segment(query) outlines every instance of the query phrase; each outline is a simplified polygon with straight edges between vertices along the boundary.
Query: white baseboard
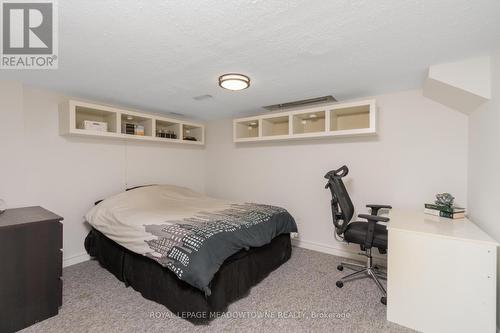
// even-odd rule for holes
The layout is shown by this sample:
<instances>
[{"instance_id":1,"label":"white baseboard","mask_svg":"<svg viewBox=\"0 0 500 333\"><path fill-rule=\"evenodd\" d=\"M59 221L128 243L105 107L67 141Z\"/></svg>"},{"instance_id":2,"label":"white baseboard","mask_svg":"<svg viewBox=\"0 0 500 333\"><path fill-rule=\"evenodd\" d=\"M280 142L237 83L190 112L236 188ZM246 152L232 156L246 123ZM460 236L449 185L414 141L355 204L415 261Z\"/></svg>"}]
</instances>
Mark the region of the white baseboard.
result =
<instances>
[{"instance_id":1,"label":"white baseboard","mask_svg":"<svg viewBox=\"0 0 500 333\"><path fill-rule=\"evenodd\" d=\"M63 259L63 267L67 267L70 266L86 261L90 260L91 258L86 252L82 252L82 253L70 256Z\"/></svg>"},{"instance_id":2,"label":"white baseboard","mask_svg":"<svg viewBox=\"0 0 500 333\"><path fill-rule=\"evenodd\" d=\"M322 244L305 240L297 239L292 239L292 245L298 247L307 249L319 252L342 257L354 260L361 261L366 261L366 257L358 253L361 251L356 251L346 248L335 247L330 245ZM373 254L374 262L385 263L386 261L386 257L381 255Z\"/></svg>"}]
</instances>

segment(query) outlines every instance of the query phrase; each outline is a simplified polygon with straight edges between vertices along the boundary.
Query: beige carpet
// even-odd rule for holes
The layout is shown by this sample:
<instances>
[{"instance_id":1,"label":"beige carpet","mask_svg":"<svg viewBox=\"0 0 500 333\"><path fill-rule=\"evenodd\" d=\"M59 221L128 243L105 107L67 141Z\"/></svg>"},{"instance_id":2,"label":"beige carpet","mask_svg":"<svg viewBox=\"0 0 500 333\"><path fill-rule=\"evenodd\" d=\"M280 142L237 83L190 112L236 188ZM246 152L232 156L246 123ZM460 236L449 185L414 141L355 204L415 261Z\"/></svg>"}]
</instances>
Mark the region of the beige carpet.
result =
<instances>
[{"instance_id":1,"label":"beige carpet","mask_svg":"<svg viewBox=\"0 0 500 333\"><path fill-rule=\"evenodd\" d=\"M72 266L64 269L64 304L57 316L27 328L24 332L234 332L410 332L410 330L386 321L386 307L380 303L380 294L374 283L367 279L358 280L345 284L341 290L335 286L335 281L349 270L340 272L335 269L342 258L294 247L291 259L252 289L248 296L230 305L228 317L215 319L209 326L195 326L188 322L172 315L164 306L145 299L131 288L127 288L111 274L104 269L95 261L91 261Z\"/></svg>"}]
</instances>

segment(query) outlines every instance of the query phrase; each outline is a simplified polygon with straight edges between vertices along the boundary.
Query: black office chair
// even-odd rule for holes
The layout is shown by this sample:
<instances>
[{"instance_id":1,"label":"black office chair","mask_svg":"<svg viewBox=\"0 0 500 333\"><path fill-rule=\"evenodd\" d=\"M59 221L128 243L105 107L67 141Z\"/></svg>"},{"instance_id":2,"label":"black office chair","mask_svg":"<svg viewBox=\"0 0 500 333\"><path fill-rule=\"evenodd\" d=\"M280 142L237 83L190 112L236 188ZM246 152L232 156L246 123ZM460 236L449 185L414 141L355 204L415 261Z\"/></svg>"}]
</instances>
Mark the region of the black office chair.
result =
<instances>
[{"instance_id":1,"label":"black office chair","mask_svg":"<svg viewBox=\"0 0 500 333\"><path fill-rule=\"evenodd\" d=\"M360 214L357 216L368 221L361 221L351 222L354 212L354 207L342 180L348 173L349 169L345 165L338 169L329 172L324 176L329 180L324 188L329 188L332 196L331 205L333 220L337 237L349 243L359 244L361 249L367 257L367 264L363 265L356 263L343 262L336 268L341 271L346 267L355 271L336 282L337 288L342 288L345 281L352 278L367 277L371 277L383 294L381 302L386 305L386 292L378 278L386 279L386 273L381 270L378 266L373 264L371 249L375 247L381 254L385 254L387 250L387 231L386 227L376 223L381 222L388 222L390 218L378 216L380 209L391 209L392 207L388 205L367 205L371 210L371 215L365 214Z\"/></svg>"}]
</instances>

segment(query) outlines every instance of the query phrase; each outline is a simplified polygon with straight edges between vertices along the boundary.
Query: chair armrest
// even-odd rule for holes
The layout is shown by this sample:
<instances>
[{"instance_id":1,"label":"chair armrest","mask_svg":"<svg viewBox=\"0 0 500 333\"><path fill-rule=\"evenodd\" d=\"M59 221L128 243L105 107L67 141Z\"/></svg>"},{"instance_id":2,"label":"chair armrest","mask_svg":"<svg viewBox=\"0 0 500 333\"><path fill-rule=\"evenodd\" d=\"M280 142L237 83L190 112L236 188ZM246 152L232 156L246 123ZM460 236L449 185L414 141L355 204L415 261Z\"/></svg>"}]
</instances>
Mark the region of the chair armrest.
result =
<instances>
[{"instance_id":1,"label":"chair armrest","mask_svg":"<svg viewBox=\"0 0 500 333\"><path fill-rule=\"evenodd\" d=\"M392 206L388 205L371 204L367 204L366 207L371 208L371 215L378 215L379 210L382 209L392 209Z\"/></svg>"},{"instance_id":2,"label":"chair armrest","mask_svg":"<svg viewBox=\"0 0 500 333\"><path fill-rule=\"evenodd\" d=\"M387 209L392 209L392 206L388 205L371 204L367 204L366 207L370 208Z\"/></svg>"},{"instance_id":3,"label":"chair armrest","mask_svg":"<svg viewBox=\"0 0 500 333\"><path fill-rule=\"evenodd\" d=\"M379 222L387 222L390 220L389 218L375 215L363 214L359 214L358 217L362 218L367 220L367 230L364 244L365 248L372 248L375 232L376 224Z\"/></svg>"},{"instance_id":4,"label":"chair armrest","mask_svg":"<svg viewBox=\"0 0 500 333\"><path fill-rule=\"evenodd\" d=\"M375 215L363 214L359 214L358 217L365 219L369 221L384 222L389 222L390 220L389 218Z\"/></svg>"}]
</instances>

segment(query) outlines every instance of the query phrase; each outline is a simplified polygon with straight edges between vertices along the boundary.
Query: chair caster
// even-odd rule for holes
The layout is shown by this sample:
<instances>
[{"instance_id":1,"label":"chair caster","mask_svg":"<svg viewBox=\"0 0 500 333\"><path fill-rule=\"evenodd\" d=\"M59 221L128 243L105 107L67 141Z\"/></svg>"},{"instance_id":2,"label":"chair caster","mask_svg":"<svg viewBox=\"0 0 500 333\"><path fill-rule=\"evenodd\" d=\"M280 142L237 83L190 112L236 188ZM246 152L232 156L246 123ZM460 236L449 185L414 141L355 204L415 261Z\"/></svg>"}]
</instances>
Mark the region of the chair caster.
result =
<instances>
[{"instance_id":1,"label":"chair caster","mask_svg":"<svg viewBox=\"0 0 500 333\"><path fill-rule=\"evenodd\" d=\"M344 267L342 265L338 265L337 268L337 270L342 271L343 271Z\"/></svg>"},{"instance_id":2,"label":"chair caster","mask_svg":"<svg viewBox=\"0 0 500 333\"><path fill-rule=\"evenodd\" d=\"M381 300L380 300L382 304L387 305L387 298L385 297L381 297Z\"/></svg>"},{"instance_id":3,"label":"chair caster","mask_svg":"<svg viewBox=\"0 0 500 333\"><path fill-rule=\"evenodd\" d=\"M343 286L343 282L342 281L338 281L337 280L336 285L338 288L342 288Z\"/></svg>"}]
</instances>

